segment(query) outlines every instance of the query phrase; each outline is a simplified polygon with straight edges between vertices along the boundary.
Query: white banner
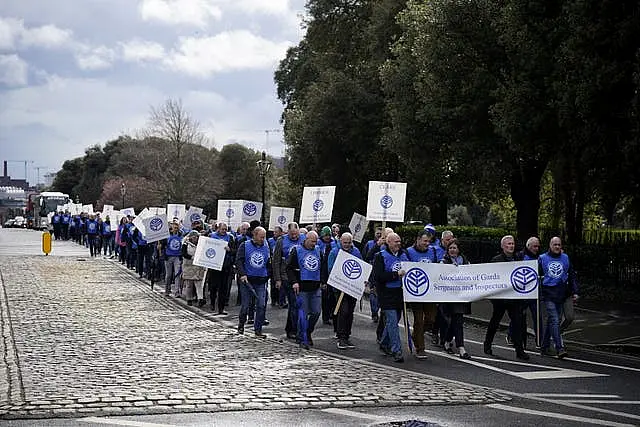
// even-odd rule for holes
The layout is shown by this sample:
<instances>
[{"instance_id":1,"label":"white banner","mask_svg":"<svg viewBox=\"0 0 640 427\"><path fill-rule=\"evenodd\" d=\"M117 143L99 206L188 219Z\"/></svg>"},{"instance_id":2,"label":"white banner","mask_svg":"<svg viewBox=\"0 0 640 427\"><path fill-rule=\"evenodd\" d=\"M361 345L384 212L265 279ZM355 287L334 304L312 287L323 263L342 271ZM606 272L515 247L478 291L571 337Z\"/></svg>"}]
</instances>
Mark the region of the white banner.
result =
<instances>
[{"instance_id":1,"label":"white banner","mask_svg":"<svg viewBox=\"0 0 640 427\"><path fill-rule=\"evenodd\" d=\"M372 221L404 222L404 215L407 183L370 181L367 205L367 212L366 219Z\"/></svg>"},{"instance_id":2,"label":"white banner","mask_svg":"<svg viewBox=\"0 0 640 427\"><path fill-rule=\"evenodd\" d=\"M328 279L328 284L341 291L359 300L363 295L365 288L365 281L368 281L372 269L371 265L343 250L339 250L338 254Z\"/></svg>"},{"instance_id":3,"label":"white banner","mask_svg":"<svg viewBox=\"0 0 640 427\"><path fill-rule=\"evenodd\" d=\"M167 204L166 210L167 214L168 220L172 221L176 218L180 221L184 218L186 211L186 206L183 204Z\"/></svg>"},{"instance_id":4,"label":"white banner","mask_svg":"<svg viewBox=\"0 0 640 427\"><path fill-rule=\"evenodd\" d=\"M91 214L95 213L94 212L93 204L89 204L87 205L83 205L82 207L82 211Z\"/></svg>"},{"instance_id":5,"label":"white banner","mask_svg":"<svg viewBox=\"0 0 640 427\"><path fill-rule=\"evenodd\" d=\"M132 207L124 209L123 209L120 211L123 215L128 216L135 216L135 209Z\"/></svg>"},{"instance_id":6,"label":"white banner","mask_svg":"<svg viewBox=\"0 0 640 427\"><path fill-rule=\"evenodd\" d=\"M368 227L368 222L365 216L354 212L350 223L349 228L353 236L353 241L361 242Z\"/></svg>"},{"instance_id":7,"label":"white banner","mask_svg":"<svg viewBox=\"0 0 640 427\"><path fill-rule=\"evenodd\" d=\"M192 223L195 221L200 221L204 224L205 220L205 216L203 214L203 209L195 206L191 206L186 212L182 220L182 221L185 226L190 228Z\"/></svg>"},{"instance_id":8,"label":"white banner","mask_svg":"<svg viewBox=\"0 0 640 427\"><path fill-rule=\"evenodd\" d=\"M193 264L199 266L220 271L221 272L226 252L225 249L227 242L223 240L200 236L198 242L193 260Z\"/></svg>"},{"instance_id":9,"label":"white banner","mask_svg":"<svg viewBox=\"0 0 640 427\"><path fill-rule=\"evenodd\" d=\"M168 222L165 214L160 215L155 215L144 218L143 221L144 227L146 232L145 236L145 240L149 243L156 242L160 240L168 238L169 234Z\"/></svg>"},{"instance_id":10,"label":"white banner","mask_svg":"<svg viewBox=\"0 0 640 427\"><path fill-rule=\"evenodd\" d=\"M280 226L283 230L283 231L287 232L287 224L294 221L295 212L295 208L279 207L273 206L270 210L269 228L267 229L270 231L274 231L276 226Z\"/></svg>"},{"instance_id":11,"label":"white banner","mask_svg":"<svg viewBox=\"0 0 640 427\"><path fill-rule=\"evenodd\" d=\"M256 220L260 221L262 213L263 205L261 202L248 201L244 200L243 202L242 215L242 221L249 222Z\"/></svg>"},{"instance_id":12,"label":"white banner","mask_svg":"<svg viewBox=\"0 0 640 427\"><path fill-rule=\"evenodd\" d=\"M331 222L333 206L335 194L335 186L325 186L321 187L305 187L303 193L300 220L299 222L303 224L314 223L314 224Z\"/></svg>"},{"instance_id":13,"label":"white banner","mask_svg":"<svg viewBox=\"0 0 640 427\"><path fill-rule=\"evenodd\" d=\"M402 268L406 273L403 278L404 298L405 302L471 302L486 299L538 299L538 262L534 260L526 261L465 265L457 266L449 264L445 264L414 262L402 262Z\"/></svg>"},{"instance_id":14,"label":"white banner","mask_svg":"<svg viewBox=\"0 0 640 427\"><path fill-rule=\"evenodd\" d=\"M243 212L243 208L244 204L242 200L218 200L217 213L217 221L224 221L228 226L230 230L236 230L240 225L242 221Z\"/></svg>"}]
</instances>

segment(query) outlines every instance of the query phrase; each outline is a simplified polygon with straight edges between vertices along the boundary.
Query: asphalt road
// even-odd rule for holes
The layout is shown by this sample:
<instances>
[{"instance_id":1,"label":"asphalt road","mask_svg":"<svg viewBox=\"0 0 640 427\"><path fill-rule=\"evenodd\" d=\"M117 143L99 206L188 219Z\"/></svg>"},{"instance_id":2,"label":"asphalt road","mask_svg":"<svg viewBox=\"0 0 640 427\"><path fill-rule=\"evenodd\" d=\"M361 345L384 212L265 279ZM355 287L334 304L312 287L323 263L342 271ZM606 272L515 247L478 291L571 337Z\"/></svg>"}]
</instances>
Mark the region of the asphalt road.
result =
<instances>
[{"instance_id":1,"label":"asphalt road","mask_svg":"<svg viewBox=\"0 0 640 427\"><path fill-rule=\"evenodd\" d=\"M466 361L447 354L433 346L428 346L429 359L417 360L409 355L404 345L406 363L398 364L381 354L375 341L375 327L370 318L366 300L362 312L356 310L352 339L356 346L354 350L337 350L331 326L319 324L314 336L315 347L309 351L347 358L365 366L378 367L383 366L390 376L402 376L409 372L431 378L432 376L495 389L512 397L512 402L488 405L440 406L417 406L401 408L386 408L259 411L118 417L99 419L1 421L0 425L14 426L51 425L135 425L139 426L208 425L374 425L406 420L419 420L441 425L550 425L640 425L640 359L636 358L569 347L570 357L562 361L530 352L531 360L527 362L516 361L513 349L505 344L504 334L499 332L494 343L494 357L487 357L482 353L483 327L473 324L465 324L466 347L473 359ZM0 230L0 255L35 255L39 253L39 233L20 230ZM268 306L266 315L272 323L264 328L270 339L286 342L284 336L285 310ZM85 257L90 261L87 250L69 242L54 242L53 256ZM213 316L208 310L190 309L206 318L232 328L236 328L238 307L228 308L230 315L225 317ZM174 304L185 304L181 301L170 298Z\"/></svg>"}]
</instances>

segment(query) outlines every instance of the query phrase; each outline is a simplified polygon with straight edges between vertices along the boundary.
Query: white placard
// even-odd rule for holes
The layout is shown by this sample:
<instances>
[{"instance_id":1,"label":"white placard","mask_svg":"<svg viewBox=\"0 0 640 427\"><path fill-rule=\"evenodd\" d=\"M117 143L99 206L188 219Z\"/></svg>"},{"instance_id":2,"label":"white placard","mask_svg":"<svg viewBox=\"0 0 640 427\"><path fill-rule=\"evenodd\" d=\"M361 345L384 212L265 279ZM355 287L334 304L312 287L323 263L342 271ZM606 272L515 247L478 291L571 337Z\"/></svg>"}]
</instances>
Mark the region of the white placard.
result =
<instances>
[{"instance_id":1,"label":"white placard","mask_svg":"<svg viewBox=\"0 0 640 427\"><path fill-rule=\"evenodd\" d=\"M287 229L287 224L294 221L295 212L295 208L279 207L273 206L270 210L269 228L267 229L270 231L274 231L276 226L280 226L286 233Z\"/></svg>"},{"instance_id":2,"label":"white placard","mask_svg":"<svg viewBox=\"0 0 640 427\"><path fill-rule=\"evenodd\" d=\"M57 205L56 208L56 213L63 211L64 211L64 206L62 205Z\"/></svg>"},{"instance_id":3,"label":"white placard","mask_svg":"<svg viewBox=\"0 0 640 427\"><path fill-rule=\"evenodd\" d=\"M79 215L82 213L82 209L83 205L80 203L76 204L75 203L75 208L78 216Z\"/></svg>"},{"instance_id":4,"label":"white placard","mask_svg":"<svg viewBox=\"0 0 640 427\"><path fill-rule=\"evenodd\" d=\"M242 221L243 209L244 204L242 200L218 200L217 213L217 221L224 221L228 226L230 230L236 230L240 225Z\"/></svg>"},{"instance_id":5,"label":"white placard","mask_svg":"<svg viewBox=\"0 0 640 427\"><path fill-rule=\"evenodd\" d=\"M300 223L306 224L311 223L317 224L331 222L333 206L335 194L335 186L325 186L321 187L304 187L300 218Z\"/></svg>"},{"instance_id":6,"label":"white placard","mask_svg":"<svg viewBox=\"0 0 640 427\"><path fill-rule=\"evenodd\" d=\"M363 295L365 288L365 282L369 279L372 269L371 265L343 250L339 250L338 254L328 279L328 284L341 291L359 300Z\"/></svg>"},{"instance_id":7,"label":"white placard","mask_svg":"<svg viewBox=\"0 0 640 427\"><path fill-rule=\"evenodd\" d=\"M249 201L243 201L242 216L242 221L249 222L256 220L260 221L262 213L263 204L259 202Z\"/></svg>"},{"instance_id":8,"label":"white placard","mask_svg":"<svg viewBox=\"0 0 640 427\"><path fill-rule=\"evenodd\" d=\"M138 229L140 233L144 236L146 235L146 231L144 223L144 218L140 216L136 216L133 220L132 222L134 226Z\"/></svg>"},{"instance_id":9,"label":"white placard","mask_svg":"<svg viewBox=\"0 0 640 427\"><path fill-rule=\"evenodd\" d=\"M180 221L184 218L186 211L186 206L183 204L167 204L166 210L167 216L170 221L173 221L175 217L176 218Z\"/></svg>"},{"instance_id":10,"label":"white placard","mask_svg":"<svg viewBox=\"0 0 640 427\"><path fill-rule=\"evenodd\" d=\"M370 181L369 188L366 219L372 221L404 222L404 215L407 183Z\"/></svg>"},{"instance_id":11,"label":"white placard","mask_svg":"<svg viewBox=\"0 0 640 427\"><path fill-rule=\"evenodd\" d=\"M191 227L191 224L195 221L200 221L204 224L205 220L205 216L203 214L203 209L195 206L191 206L186 212L182 220L183 224L188 227Z\"/></svg>"},{"instance_id":12,"label":"white placard","mask_svg":"<svg viewBox=\"0 0 640 427\"><path fill-rule=\"evenodd\" d=\"M149 210L149 209L145 207L137 216L138 217L141 219L144 219L148 217L153 215Z\"/></svg>"},{"instance_id":13,"label":"white placard","mask_svg":"<svg viewBox=\"0 0 640 427\"><path fill-rule=\"evenodd\" d=\"M361 242L368 227L368 222L365 216L354 212L350 223L349 228L353 236L353 241Z\"/></svg>"},{"instance_id":14,"label":"white placard","mask_svg":"<svg viewBox=\"0 0 640 427\"><path fill-rule=\"evenodd\" d=\"M94 212L93 204L89 204L87 205L82 205L82 211L91 214L95 213Z\"/></svg>"},{"instance_id":15,"label":"white placard","mask_svg":"<svg viewBox=\"0 0 640 427\"><path fill-rule=\"evenodd\" d=\"M166 208L160 207L149 207L148 210L152 215L166 215Z\"/></svg>"},{"instance_id":16,"label":"white placard","mask_svg":"<svg viewBox=\"0 0 640 427\"><path fill-rule=\"evenodd\" d=\"M126 216L135 216L135 210L133 207L129 207L131 208L128 208L120 210L121 213Z\"/></svg>"},{"instance_id":17,"label":"white placard","mask_svg":"<svg viewBox=\"0 0 640 427\"><path fill-rule=\"evenodd\" d=\"M226 252L225 249L227 242L223 240L200 236L197 245L193 260L193 264L199 266L220 271L221 272Z\"/></svg>"},{"instance_id":18,"label":"white placard","mask_svg":"<svg viewBox=\"0 0 640 427\"><path fill-rule=\"evenodd\" d=\"M145 240L149 243L155 242L169 237L169 229L166 214L160 215L154 215L147 217L143 219L143 223L146 231L145 236Z\"/></svg>"},{"instance_id":19,"label":"white placard","mask_svg":"<svg viewBox=\"0 0 640 427\"><path fill-rule=\"evenodd\" d=\"M406 273L402 279L405 302L471 302L489 298L510 299L536 299L538 295L538 262L534 260L526 261L478 264L457 266L449 264L414 262L403 262L401 267Z\"/></svg>"}]
</instances>

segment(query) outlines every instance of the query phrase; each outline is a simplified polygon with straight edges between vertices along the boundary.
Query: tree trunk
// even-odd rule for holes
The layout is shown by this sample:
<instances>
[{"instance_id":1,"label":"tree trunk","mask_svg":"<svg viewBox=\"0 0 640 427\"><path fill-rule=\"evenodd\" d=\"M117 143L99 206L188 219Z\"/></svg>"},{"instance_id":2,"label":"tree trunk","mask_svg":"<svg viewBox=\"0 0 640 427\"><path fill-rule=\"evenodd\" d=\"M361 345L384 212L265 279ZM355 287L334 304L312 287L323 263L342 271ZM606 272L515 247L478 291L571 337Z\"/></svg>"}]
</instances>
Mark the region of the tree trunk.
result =
<instances>
[{"instance_id":1,"label":"tree trunk","mask_svg":"<svg viewBox=\"0 0 640 427\"><path fill-rule=\"evenodd\" d=\"M437 199L433 201L430 207L430 211L431 223L439 225L448 225L448 200L445 194L440 194Z\"/></svg>"},{"instance_id":2,"label":"tree trunk","mask_svg":"<svg viewBox=\"0 0 640 427\"><path fill-rule=\"evenodd\" d=\"M511 189L511 195L517 211L516 224L517 240L524 242L529 238L538 234L538 220L540 204L540 194L541 179L546 166L543 162L537 162L523 165L512 174Z\"/></svg>"}]
</instances>

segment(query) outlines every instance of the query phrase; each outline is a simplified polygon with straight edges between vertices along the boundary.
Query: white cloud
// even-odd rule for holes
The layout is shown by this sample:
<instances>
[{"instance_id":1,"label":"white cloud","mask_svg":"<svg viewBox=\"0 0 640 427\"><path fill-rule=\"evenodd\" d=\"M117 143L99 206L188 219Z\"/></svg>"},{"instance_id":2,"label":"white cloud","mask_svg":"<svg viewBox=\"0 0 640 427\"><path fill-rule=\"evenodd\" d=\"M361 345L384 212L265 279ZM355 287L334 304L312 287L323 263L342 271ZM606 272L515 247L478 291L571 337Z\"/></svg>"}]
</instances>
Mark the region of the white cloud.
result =
<instances>
[{"instance_id":1,"label":"white cloud","mask_svg":"<svg viewBox=\"0 0 640 427\"><path fill-rule=\"evenodd\" d=\"M75 57L78 67L84 70L98 70L108 68L110 68L117 55L114 50L103 46L92 47L87 45L79 45L76 52Z\"/></svg>"},{"instance_id":2,"label":"white cloud","mask_svg":"<svg viewBox=\"0 0 640 427\"><path fill-rule=\"evenodd\" d=\"M254 14L263 13L273 15L286 15L291 12L289 0L231 0L230 3L234 7L245 12Z\"/></svg>"},{"instance_id":3,"label":"white cloud","mask_svg":"<svg viewBox=\"0 0 640 427\"><path fill-rule=\"evenodd\" d=\"M28 81L28 67L27 63L14 53L10 55L0 55L0 83L10 86L19 86L26 85Z\"/></svg>"},{"instance_id":4,"label":"white cloud","mask_svg":"<svg viewBox=\"0 0 640 427\"><path fill-rule=\"evenodd\" d=\"M0 17L0 49L5 50L14 50L17 40L20 36L23 30L23 25L22 21L12 18L4 18Z\"/></svg>"},{"instance_id":5,"label":"white cloud","mask_svg":"<svg viewBox=\"0 0 640 427\"><path fill-rule=\"evenodd\" d=\"M164 62L171 68L194 76L205 77L217 72L225 72L238 70L271 68L279 59L283 57L291 42L274 42L255 35L245 29L220 33L212 37L203 37L199 38L189 37L181 38L177 51L172 51L171 56Z\"/></svg>"},{"instance_id":6,"label":"white cloud","mask_svg":"<svg viewBox=\"0 0 640 427\"><path fill-rule=\"evenodd\" d=\"M44 26L27 29L23 31L21 43L27 46L31 46L47 48L51 48L64 46L71 42L72 36L72 31L65 29L61 29L53 25L44 25Z\"/></svg>"},{"instance_id":7,"label":"white cloud","mask_svg":"<svg viewBox=\"0 0 640 427\"><path fill-rule=\"evenodd\" d=\"M13 50L19 47L24 48L34 47L41 48L52 48L63 47L69 44L72 39L72 31L67 29L62 29L50 24L42 26L29 28L25 26L23 20L12 18L4 18L0 17L0 49Z\"/></svg>"},{"instance_id":8,"label":"white cloud","mask_svg":"<svg viewBox=\"0 0 640 427\"><path fill-rule=\"evenodd\" d=\"M212 19L219 20L222 16L222 10L210 0L142 0L139 5L139 9L142 19L146 21L157 21L168 24L191 24L200 27L206 27L207 23Z\"/></svg>"},{"instance_id":9,"label":"white cloud","mask_svg":"<svg viewBox=\"0 0 640 427\"><path fill-rule=\"evenodd\" d=\"M162 59L165 55L164 47L160 44L155 42L136 39L119 44L122 50L122 59L126 61L135 62L150 61Z\"/></svg>"}]
</instances>

